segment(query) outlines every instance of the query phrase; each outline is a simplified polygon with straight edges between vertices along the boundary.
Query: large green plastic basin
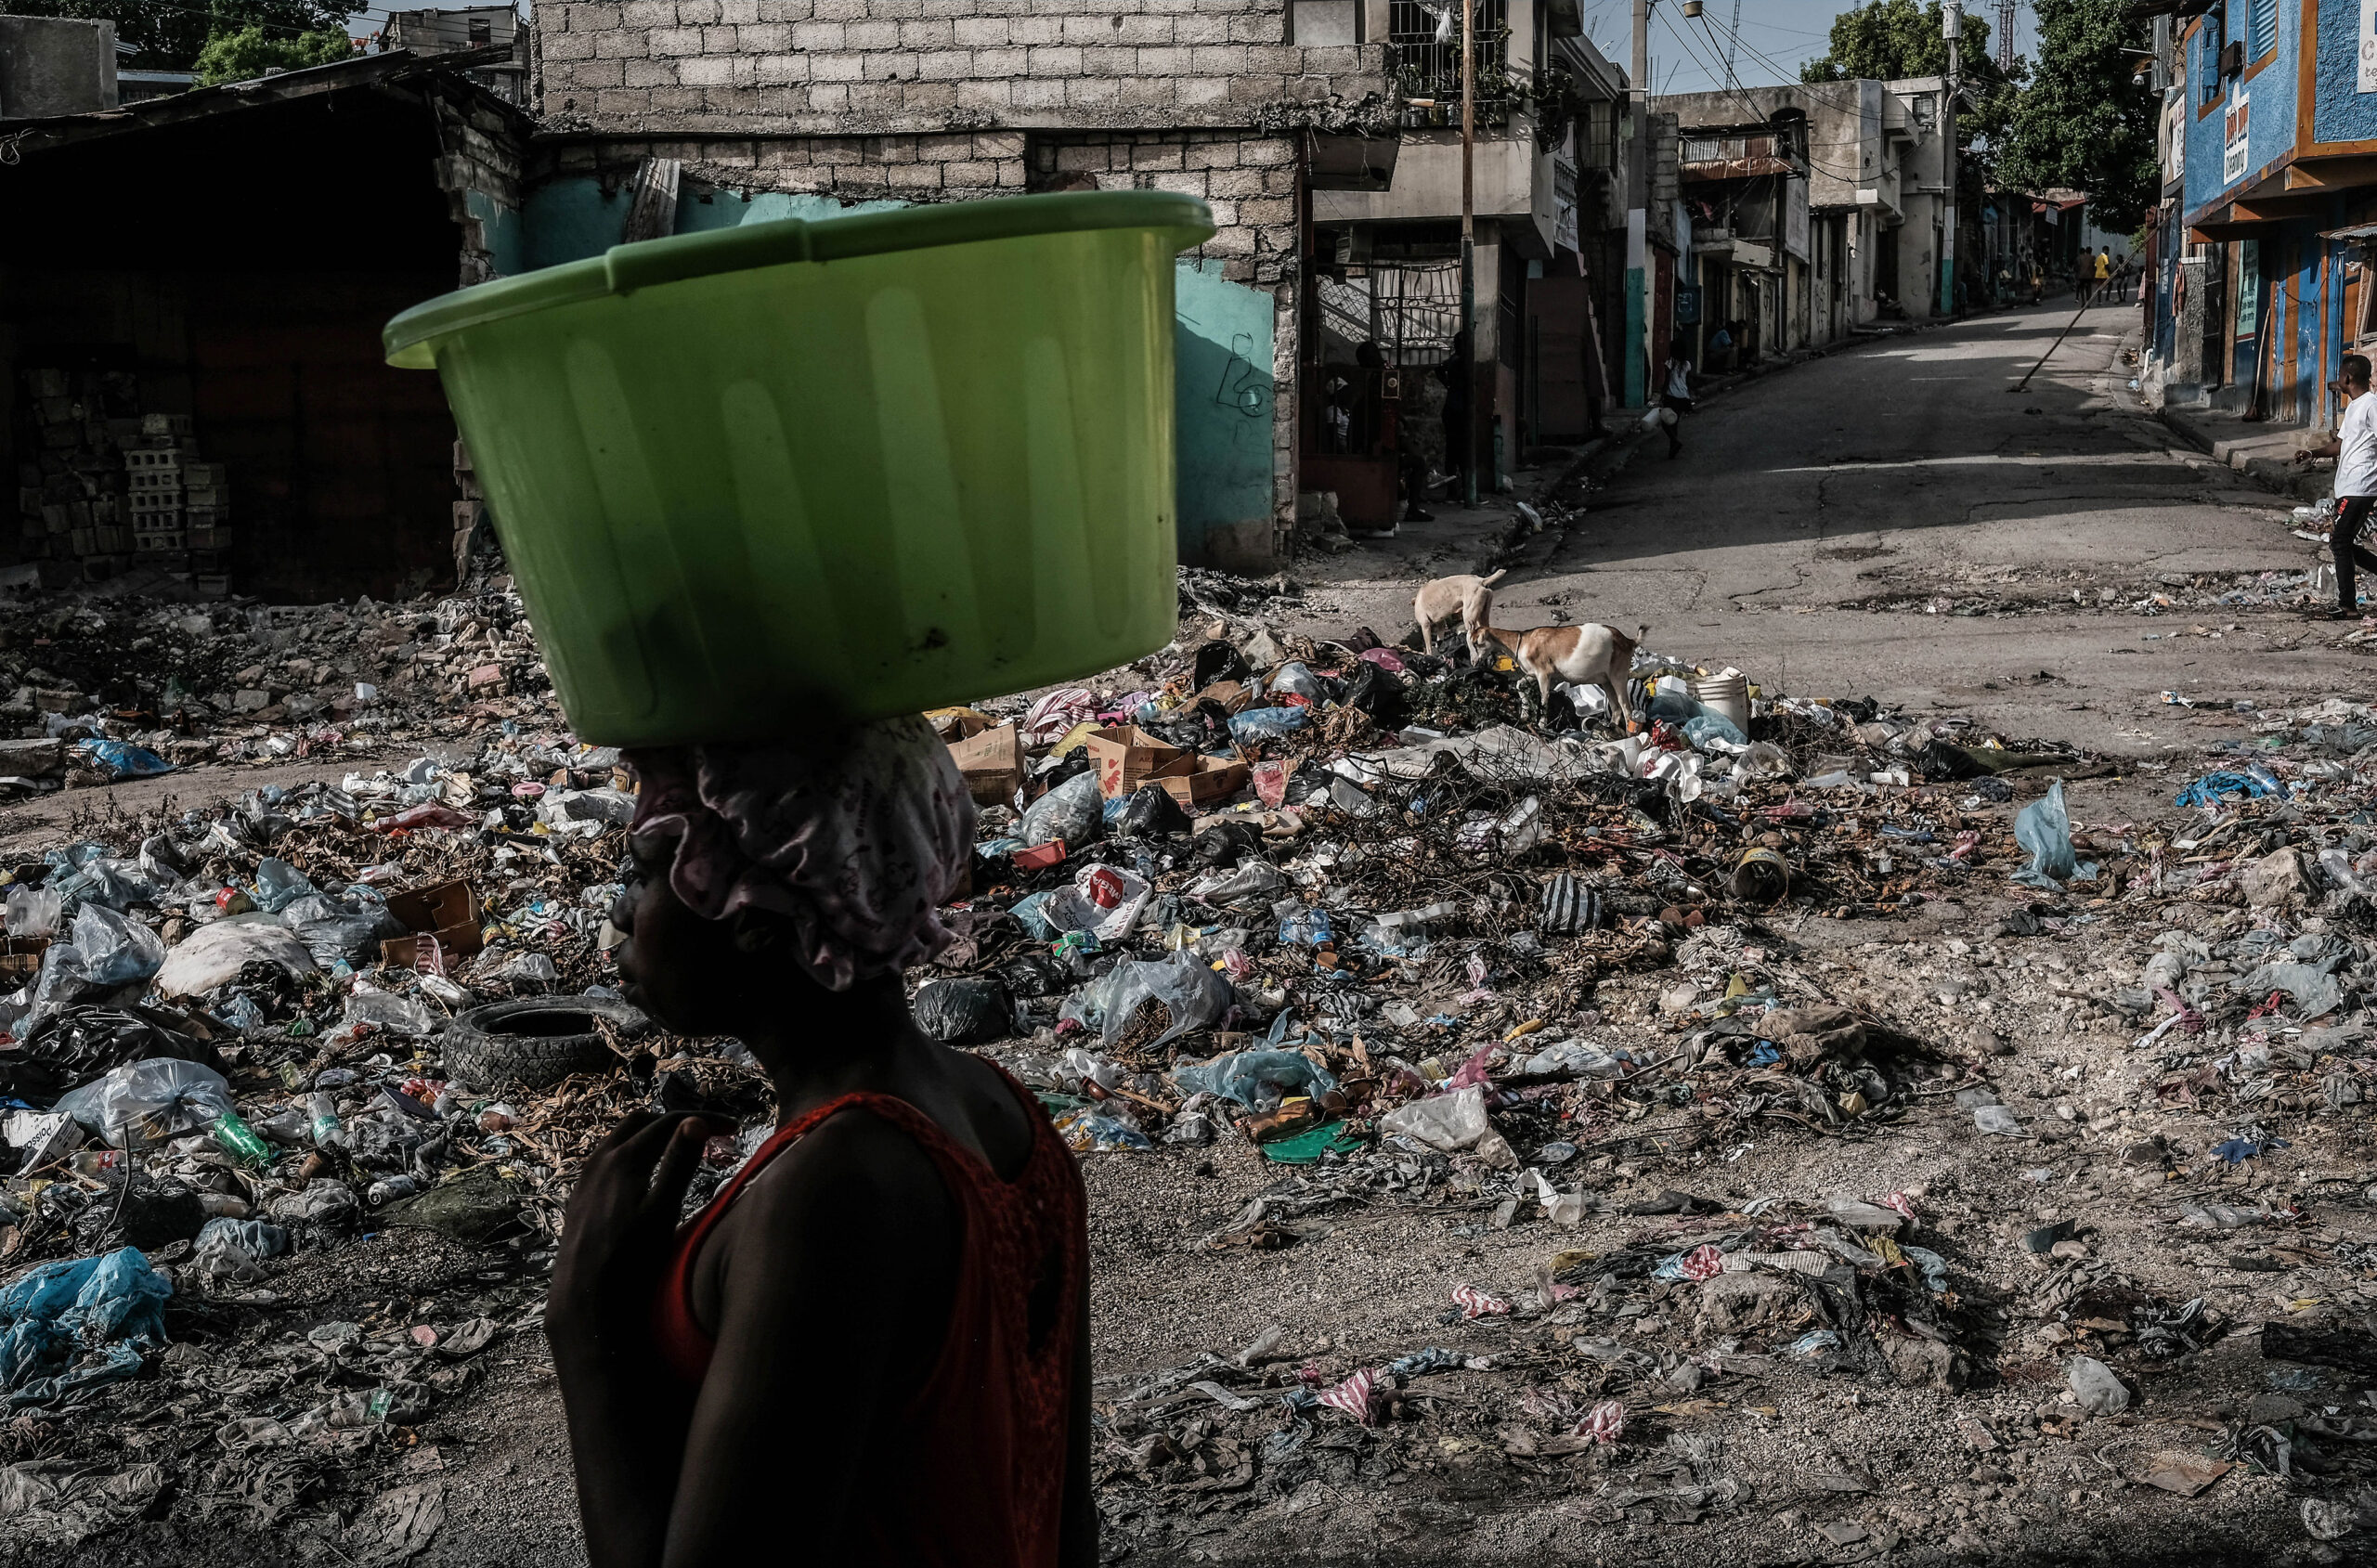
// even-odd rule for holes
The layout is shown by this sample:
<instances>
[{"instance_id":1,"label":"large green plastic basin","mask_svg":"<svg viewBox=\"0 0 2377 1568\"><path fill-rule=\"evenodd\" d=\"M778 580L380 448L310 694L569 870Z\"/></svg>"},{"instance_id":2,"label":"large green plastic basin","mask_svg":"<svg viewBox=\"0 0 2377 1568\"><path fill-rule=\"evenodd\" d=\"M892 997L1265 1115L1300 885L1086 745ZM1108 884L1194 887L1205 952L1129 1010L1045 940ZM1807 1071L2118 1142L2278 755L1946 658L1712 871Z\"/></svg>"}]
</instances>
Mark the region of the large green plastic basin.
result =
<instances>
[{"instance_id":1,"label":"large green plastic basin","mask_svg":"<svg viewBox=\"0 0 2377 1568\"><path fill-rule=\"evenodd\" d=\"M404 312L384 330L391 364L438 369L571 725L589 742L644 745L795 736L831 717L883 717L1072 678L1146 655L1175 633L1174 255L1214 232L1203 202L1166 192L1039 195L813 221L789 220L614 247L605 255L462 291Z\"/></svg>"}]
</instances>

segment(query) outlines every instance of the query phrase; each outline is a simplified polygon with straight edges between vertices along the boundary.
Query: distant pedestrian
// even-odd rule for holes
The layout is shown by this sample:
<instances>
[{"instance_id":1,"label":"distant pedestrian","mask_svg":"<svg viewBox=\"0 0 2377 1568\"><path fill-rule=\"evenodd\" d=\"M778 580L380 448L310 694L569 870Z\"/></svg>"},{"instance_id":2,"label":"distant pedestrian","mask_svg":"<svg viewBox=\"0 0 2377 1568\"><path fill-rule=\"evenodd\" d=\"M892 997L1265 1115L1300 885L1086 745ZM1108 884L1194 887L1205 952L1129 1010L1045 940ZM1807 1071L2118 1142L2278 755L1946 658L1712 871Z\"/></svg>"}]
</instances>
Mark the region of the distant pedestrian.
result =
<instances>
[{"instance_id":1,"label":"distant pedestrian","mask_svg":"<svg viewBox=\"0 0 2377 1568\"><path fill-rule=\"evenodd\" d=\"M1435 369L1435 374L1445 390L1442 414L1447 470L1456 477L1454 502L1461 505L1468 494L1466 476L1474 466L1476 440L1472 407L1474 338L1470 330L1464 327L1455 333L1450 354Z\"/></svg>"},{"instance_id":2,"label":"distant pedestrian","mask_svg":"<svg viewBox=\"0 0 2377 1568\"><path fill-rule=\"evenodd\" d=\"M2377 574L2377 558L2358 546L2357 539L2377 504L2377 397L2371 396L2371 360L2358 354L2343 356L2340 387L2348 401L2333 439L2320 447L2305 449L2304 457L2336 457L2334 494L2336 509L2329 539L2337 581L2338 607L2323 614L2323 618L2350 619L2359 616L2355 564Z\"/></svg>"},{"instance_id":3,"label":"distant pedestrian","mask_svg":"<svg viewBox=\"0 0 2377 1568\"><path fill-rule=\"evenodd\" d=\"M2092 284L2095 294L2101 299L2111 273L2111 261L2108 248L2101 247L2093 261L2092 270L2084 266L2084 278Z\"/></svg>"},{"instance_id":4,"label":"distant pedestrian","mask_svg":"<svg viewBox=\"0 0 2377 1568\"><path fill-rule=\"evenodd\" d=\"M1682 417L1692 411L1695 402L1690 381L1695 368L1688 356L1685 341L1680 335L1671 343L1669 355L1665 364L1661 422L1668 440L1669 460L1679 457L1682 447L1680 427Z\"/></svg>"}]
</instances>

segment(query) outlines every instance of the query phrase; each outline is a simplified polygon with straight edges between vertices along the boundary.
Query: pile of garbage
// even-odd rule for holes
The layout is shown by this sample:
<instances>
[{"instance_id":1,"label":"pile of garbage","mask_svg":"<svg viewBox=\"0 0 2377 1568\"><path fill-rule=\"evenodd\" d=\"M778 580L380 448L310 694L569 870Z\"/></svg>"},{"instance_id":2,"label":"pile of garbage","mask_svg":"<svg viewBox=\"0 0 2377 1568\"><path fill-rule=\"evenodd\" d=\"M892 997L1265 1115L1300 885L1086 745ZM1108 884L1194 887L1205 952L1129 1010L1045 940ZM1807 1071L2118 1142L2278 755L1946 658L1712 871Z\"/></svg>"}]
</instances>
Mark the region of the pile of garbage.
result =
<instances>
[{"instance_id":1,"label":"pile of garbage","mask_svg":"<svg viewBox=\"0 0 2377 1568\"><path fill-rule=\"evenodd\" d=\"M198 763L376 753L435 737L462 737L507 720L542 730L559 728L558 711L519 597L500 577L457 596L382 604L361 597L350 603L290 607L240 601L191 603L97 594L0 599L0 725L11 725L19 745L0 742L0 781L24 792L110 782Z\"/></svg>"},{"instance_id":2,"label":"pile of garbage","mask_svg":"<svg viewBox=\"0 0 2377 1568\"><path fill-rule=\"evenodd\" d=\"M1801 698L1725 667L1639 652L1624 687L1538 687L1503 664L1284 632L1266 620L1293 585L1185 580L1213 627L1098 681L932 714L982 811L970 889L947 914L959 941L913 978L915 1015L935 1038L992 1056L1035 1091L1071 1147L1114 1171L1257 1161L1272 1174L1193 1239L1216 1263L1311 1245L1355 1213L1426 1212L1460 1236L1522 1238L1536 1264L1448 1280L1427 1341L1377 1355L1283 1328L1099 1393L1101 1497L1110 1523L1246 1508L1484 1453L1603 1522L1679 1523L1744 1510L1759 1485L1706 1430L1710 1412L1766 1409L1800 1373L1949 1394L1997 1385L2022 1358L2069 1357L2045 1404L1969 1418L1984 1453L2124 1407L2145 1366L2201 1353L2232 1326L2202 1299L2114 1270L2070 1217L2021 1233L2036 1276L2016 1289L1955 1238L1973 1196L1898 1174L1751 1192L1723 1179L1753 1147L1805 1145L1878 1173L1880 1145L1945 1117L2007 1168L2078 1141L2150 1184L2184 1236L2351 1249L2294 1193L2233 1186L2365 1102L2377 1065L2358 1008L2377 986L2377 836L2354 821L2377 781L2377 713L2345 703L2246 714L2254 732L2176 792L2189 828L2072 821L2060 782L2111 772L2098 758L1858 698ZM154 1509L304 1532L358 1560L419 1546L439 1515L417 1458L493 1342L531 1328L571 1179L606 1128L636 1106L723 1111L745 1130L713 1145L690 1200L715 1191L773 1123L767 1083L738 1044L661 1037L613 991L611 907L635 796L617 757L539 722L526 675L506 707L430 681L458 742L400 766L103 823L1 872L0 1413L0 1502L12 1524L69 1543ZM2129 1080L2059 1068L2057 1098L2019 1104L1993 999L2127 1044ZM1894 996L1796 935L1816 919L1891 934L2013 891L1990 936L1930 941ZM526 670L535 651L500 596L438 606L448 672L492 647ZM2202 1478L2276 1453L2244 1425ZM127 1456L103 1437L154 1432Z\"/></svg>"}]
</instances>

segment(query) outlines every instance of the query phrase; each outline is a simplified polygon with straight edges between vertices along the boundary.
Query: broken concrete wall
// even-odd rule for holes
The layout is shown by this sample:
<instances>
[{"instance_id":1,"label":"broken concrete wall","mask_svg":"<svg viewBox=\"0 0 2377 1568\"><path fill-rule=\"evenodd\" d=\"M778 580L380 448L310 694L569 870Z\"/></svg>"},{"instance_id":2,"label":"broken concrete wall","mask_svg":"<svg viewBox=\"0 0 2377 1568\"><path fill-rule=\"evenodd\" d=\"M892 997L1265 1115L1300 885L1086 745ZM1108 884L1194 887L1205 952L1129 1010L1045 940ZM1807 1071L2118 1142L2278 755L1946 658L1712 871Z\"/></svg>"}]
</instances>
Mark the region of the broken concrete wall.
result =
<instances>
[{"instance_id":1,"label":"broken concrete wall","mask_svg":"<svg viewBox=\"0 0 2377 1568\"><path fill-rule=\"evenodd\" d=\"M465 287L524 270L521 212L524 138L516 117L483 94L443 91L434 86L428 97L442 150L435 163L438 187L446 193L460 241L459 284Z\"/></svg>"}]
</instances>

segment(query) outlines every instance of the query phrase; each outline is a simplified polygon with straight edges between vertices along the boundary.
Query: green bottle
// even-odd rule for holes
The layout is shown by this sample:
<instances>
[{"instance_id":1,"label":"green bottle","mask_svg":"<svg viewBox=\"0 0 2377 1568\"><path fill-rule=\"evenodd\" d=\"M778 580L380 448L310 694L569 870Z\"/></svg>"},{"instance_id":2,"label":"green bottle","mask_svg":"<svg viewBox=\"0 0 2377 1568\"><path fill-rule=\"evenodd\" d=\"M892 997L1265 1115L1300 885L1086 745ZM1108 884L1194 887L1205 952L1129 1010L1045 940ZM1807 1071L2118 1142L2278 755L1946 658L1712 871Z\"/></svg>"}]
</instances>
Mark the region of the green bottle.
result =
<instances>
[{"instance_id":1,"label":"green bottle","mask_svg":"<svg viewBox=\"0 0 2377 1568\"><path fill-rule=\"evenodd\" d=\"M225 1111L209 1123L209 1130L215 1142L237 1159L259 1167L270 1164L271 1153L264 1140L235 1112Z\"/></svg>"}]
</instances>

